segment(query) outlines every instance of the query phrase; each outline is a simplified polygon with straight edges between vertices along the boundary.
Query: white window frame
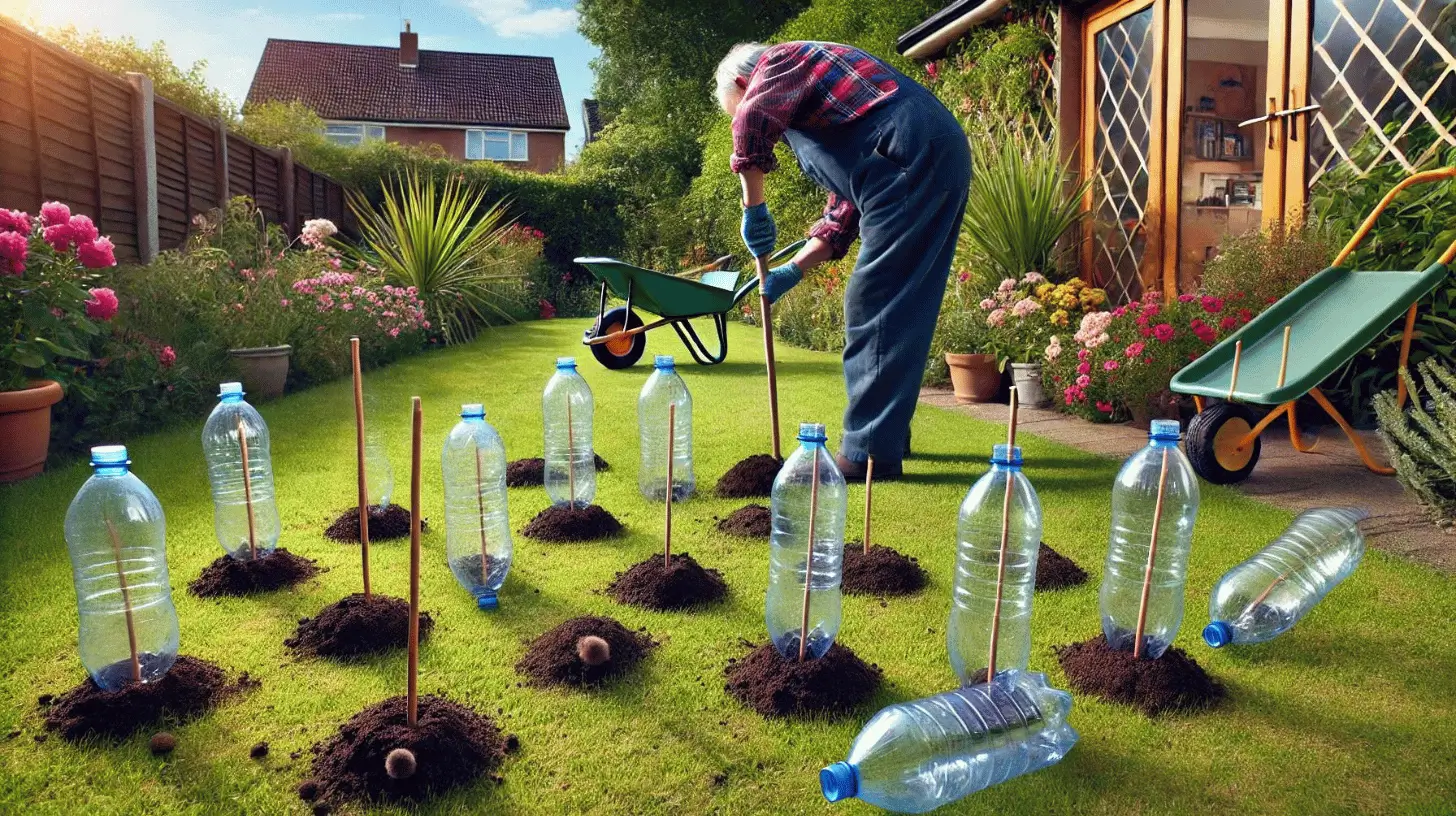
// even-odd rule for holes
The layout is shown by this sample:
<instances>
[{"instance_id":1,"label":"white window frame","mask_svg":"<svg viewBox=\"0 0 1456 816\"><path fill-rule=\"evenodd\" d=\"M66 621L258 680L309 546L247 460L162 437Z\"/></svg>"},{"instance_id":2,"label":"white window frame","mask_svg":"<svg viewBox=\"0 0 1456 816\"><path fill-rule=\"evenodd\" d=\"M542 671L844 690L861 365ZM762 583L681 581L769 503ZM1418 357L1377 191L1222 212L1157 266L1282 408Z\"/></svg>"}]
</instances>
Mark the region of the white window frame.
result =
<instances>
[{"instance_id":1,"label":"white window frame","mask_svg":"<svg viewBox=\"0 0 1456 816\"><path fill-rule=\"evenodd\" d=\"M331 143L344 146L358 146L370 141L385 141L385 126L364 123L342 122L331 122L325 124L324 137Z\"/></svg>"},{"instance_id":2,"label":"white window frame","mask_svg":"<svg viewBox=\"0 0 1456 816\"><path fill-rule=\"evenodd\" d=\"M490 128L473 128L466 130L466 159L471 160L487 160L501 162L529 162L529 140L527 131ZM504 146L504 154L491 155L491 146Z\"/></svg>"}]
</instances>

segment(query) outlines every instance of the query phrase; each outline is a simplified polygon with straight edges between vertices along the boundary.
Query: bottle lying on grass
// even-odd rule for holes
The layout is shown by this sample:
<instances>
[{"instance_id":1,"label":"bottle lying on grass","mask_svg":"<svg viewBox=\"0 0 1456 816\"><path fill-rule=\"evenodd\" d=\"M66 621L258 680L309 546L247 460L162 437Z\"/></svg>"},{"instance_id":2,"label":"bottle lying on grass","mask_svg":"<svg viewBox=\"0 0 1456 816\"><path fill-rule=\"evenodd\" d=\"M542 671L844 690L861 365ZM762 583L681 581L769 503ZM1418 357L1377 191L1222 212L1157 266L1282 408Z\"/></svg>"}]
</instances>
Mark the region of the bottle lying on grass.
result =
<instances>
[{"instance_id":1,"label":"bottle lying on grass","mask_svg":"<svg viewBox=\"0 0 1456 816\"><path fill-rule=\"evenodd\" d=\"M691 495L695 489L692 449L692 398L670 355L656 355L653 374L649 377L640 394L638 404L641 463L639 471L639 490L650 501L665 501L666 495L669 426L672 425L673 499L679 501Z\"/></svg>"},{"instance_id":2,"label":"bottle lying on grass","mask_svg":"<svg viewBox=\"0 0 1456 816\"><path fill-rule=\"evenodd\" d=\"M268 427L258 411L245 400L241 383L230 382L220 384L220 399L203 426L202 439L214 505L214 523L217 539L229 556L239 560L250 560L267 556L276 549L281 529L280 517L276 506ZM246 445L248 477L244 478L244 441Z\"/></svg>"},{"instance_id":3,"label":"bottle lying on grass","mask_svg":"<svg viewBox=\"0 0 1456 816\"><path fill-rule=\"evenodd\" d=\"M802 423L798 437L801 446L787 458L774 483L771 502L772 522L769 582L765 607L766 623L772 641L779 653L790 661L799 659L801 632L806 630L805 659L821 658L833 644L840 626L842 609L841 584L844 534L847 512L847 490L845 481L825 445L826 438L823 424ZM806 582L809 602L806 628L803 615ZM811 513L813 520L812 551L810 545Z\"/></svg>"},{"instance_id":4,"label":"bottle lying on grass","mask_svg":"<svg viewBox=\"0 0 1456 816\"><path fill-rule=\"evenodd\" d=\"M445 498L447 561L458 583L474 596L480 609L495 609L498 604L497 596L510 568L513 548L509 525L506 486L506 461L503 443L496 429L486 421L483 405L467 404L461 407L461 419L447 437L442 452L442 466Z\"/></svg>"},{"instance_id":5,"label":"bottle lying on grass","mask_svg":"<svg viewBox=\"0 0 1456 816\"><path fill-rule=\"evenodd\" d=\"M1218 648L1231 643L1242 645L1265 642L1289 630L1329 592L1352 573L1363 555L1365 544L1357 523L1370 515L1361 508L1322 508L1309 510L1299 515L1279 538L1247 560L1233 567L1216 583L1210 596L1209 613L1211 621L1202 632L1208 645Z\"/></svg>"},{"instance_id":6,"label":"bottle lying on grass","mask_svg":"<svg viewBox=\"0 0 1456 816\"><path fill-rule=\"evenodd\" d=\"M893 812L924 813L1015 777L1040 770L1061 760L1078 741L1078 734L1066 721L1073 703L1070 694L1047 686L1045 675L1011 670L989 681L882 709L867 723L853 743L846 761L832 764L820 772L821 791L831 803L853 797Z\"/></svg>"},{"instance_id":7,"label":"bottle lying on grass","mask_svg":"<svg viewBox=\"0 0 1456 816\"><path fill-rule=\"evenodd\" d=\"M132 682L152 682L164 676L176 660L179 646L179 624L170 589L166 557L164 513L154 493L130 471L126 447L118 445L92 447L93 474L81 487L66 513L64 532L72 565L79 615L79 651L82 662L97 686L110 692Z\"/></svg>"},{"instance_id":8,"label":"bottle lying on grass","mask_svg":"<svg viewBox=\"0 0 1456 816\"><path fill-rule=\"evenodd\" d=\"M544 484L553 504L583 508L593 503L596 493L596 473L592 435L593 413L593 397L590 388L577 371L574 357L561 357L556 360L556 372L548 382L543 397L544 443Z\"/></svg>"}]
</instances>

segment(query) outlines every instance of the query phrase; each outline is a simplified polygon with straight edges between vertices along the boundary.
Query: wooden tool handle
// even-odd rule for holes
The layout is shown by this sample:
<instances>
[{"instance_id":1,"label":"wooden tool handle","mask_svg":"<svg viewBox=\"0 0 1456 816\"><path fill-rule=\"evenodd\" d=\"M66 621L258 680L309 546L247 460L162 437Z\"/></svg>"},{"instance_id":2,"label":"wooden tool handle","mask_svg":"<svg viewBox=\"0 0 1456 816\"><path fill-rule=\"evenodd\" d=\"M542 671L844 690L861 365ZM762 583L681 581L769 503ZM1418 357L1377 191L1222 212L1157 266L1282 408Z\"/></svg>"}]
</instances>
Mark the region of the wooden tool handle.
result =
<instances>
[{"instance_id":1,"label":"wooden tool handle","mask_svg":"<svg viewBox=\"0 0 1456 816\"><path fill-rule=\"evenodd\" d=\"M421 514L422 406L420 397L412 397L411 512L410 543L409 606L407 698L407 725L413 727L417 724L418 702L419 601Z\"/></svg>"},{"instance_id":2,"label":"wooden tool handle","mask_svg":"<svg viewBox=\"0 0 1456 816\"><path fill-rule=\"evenodd\" d=\"M774 345L771 305L765 291L768 276L767 255L754 258L759 281L760 302L764 337L764 345L767 368L771 428L772 452L776 460L782 459Z\"/></svg>"},{"instance_id":3,"label":"wooden tool handle","mask_svg":"<svg viewBox=\"0 0 1456 816\"><path fill-rule=\"evenodd\" d=\"M243 419L239 416L237 422L237 431L241 454L241 462L248 528L248 542L250 559L255 561L257 557L256 546L256 538L255 515L252 496L251 485L249 451Z\"/></svg>"},{"instance_id":4,"label":"wooden tool handle","mask_svg":"<svg viewBox=\"0 0 1456 816\"><path fill-rule=\"evenodd\" d=\"M815 449L811 469L810 504L808 522L808 545L806 554L805 583L802 607L798 659L801 663L806 657L806 650L810 607L815 541L815 530L819 477L819 451Z\"/></svg>"},{"instance_id":5,"label":"wooden tool handle","mask_svg":"<svg viewBox=\"0 0 1456 816\"><path fill-rule=\"evenodd\" d=\"M361 550L361 565L364 596L366 600L372 599L369 560L368 504L365 458L365 419L362 389L362 378L360 356L360 342L358 336L350 339L356 427L357 488L358 519Z\"/></svg>"},{"instance_id":6,"label":"wooden tool handle","mask_svg":"<svg viewBox=\"0 0 1456 816\"><path fill-rule=\"evenodd\" d=\"M1168 451L1165 447L1163 452L1149 548L1136 625L1133 655L1135 659L1140 657L1146 619L1152 576L1156 558L1164 501L1168 469Z\"/></svg>"},{"instance_id":7,"label":"wooden tool handle","mask_svg":"<svg viewBox=\"0 0 1456 816\"><path fill-rule=\"evenodd\" d=\"M676 403L668 405L668 426L667 449L666 482L665 535L664 554L664 568L670 567L672 532L672 513L674 486L674 456Z\"/></svg>"},{"instance_id":8,"label":"wooden tool handle","mask_svg":"<svg viewBox=\"0 0 1456 816\"><path fill-rule=\"evenodd\" d=\"M142 677L133 612L123 564L122 553L123 546L118 532L113 522L109 519L103 519L112 543L119 588L122 600L130 654L131 675L134 682L141 682Z\"/></svg>"}]
</instances>

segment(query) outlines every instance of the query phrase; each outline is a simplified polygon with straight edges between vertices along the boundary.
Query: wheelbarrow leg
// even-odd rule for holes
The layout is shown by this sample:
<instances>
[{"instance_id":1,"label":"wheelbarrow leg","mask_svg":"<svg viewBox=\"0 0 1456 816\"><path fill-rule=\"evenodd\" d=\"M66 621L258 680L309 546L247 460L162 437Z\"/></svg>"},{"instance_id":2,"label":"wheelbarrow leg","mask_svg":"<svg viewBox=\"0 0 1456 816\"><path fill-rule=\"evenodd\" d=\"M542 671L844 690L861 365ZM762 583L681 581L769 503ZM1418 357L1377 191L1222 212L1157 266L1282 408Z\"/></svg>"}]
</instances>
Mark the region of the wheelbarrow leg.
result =
<instances>
[{"instance_id":1,"label":"wheelbarrow leg","mask_svg":"<svg viewBox=\"0 0 1456 816\"><path fill-rule=\"evenodd\" d=\"M701 365L714 365L722 362L726 357L726 318L721 314L712 315L718 336L719 348L716 353L710 353L689 320L673 321L672 325L695 362Z\"/></svg>"},{"instance_id":2,"label":"wheelbarrow leg","mask_svg":"<svg viewBox=\"0 0 1456 816\"><path fill-rule=\"evenodd\" d=\"M1417 314L1417 304L1413 302L1407 313L1401 342L1399 360L1399 370L1407 367L1409 355ZM1400 376L1398 370L1397 408L1403 408L1407 395L1407 388L1405 378Z\"/></svg>"},{"instance_id":3,"label":"wheelbarrow leg","mask_svg":"<svg viewBox=\"0 0 1456 816\"><path fill-rule=\"evenodd\" d=\"M1396 472L1392 467L1383 466L1374 460L1363 441L1336 408L1322 393L1318 388L1313 388L1309 393L1315 400L1331 417L1345 433L1355 447L1362 461L1370 471L1382 475L1392 475Z\"/></svg>"}]
</instances>

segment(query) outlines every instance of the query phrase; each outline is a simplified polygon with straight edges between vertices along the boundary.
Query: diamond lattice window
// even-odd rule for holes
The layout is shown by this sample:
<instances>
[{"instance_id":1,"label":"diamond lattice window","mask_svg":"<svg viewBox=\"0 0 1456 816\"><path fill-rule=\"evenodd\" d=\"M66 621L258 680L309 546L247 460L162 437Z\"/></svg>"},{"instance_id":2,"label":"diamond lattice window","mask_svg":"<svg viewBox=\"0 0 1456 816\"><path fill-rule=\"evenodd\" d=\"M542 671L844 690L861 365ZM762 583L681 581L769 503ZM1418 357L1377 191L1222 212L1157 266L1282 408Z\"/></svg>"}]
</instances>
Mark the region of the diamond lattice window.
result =
<instances>
[{"instance_id":1,"label":"diamond lattice window","mask_svg":"<svg viewBox=\"0 0 1456 816\"><path fill-rule=\"evenodd\" d=\"M1147 205L1149 193L1149 154L1152 110L1151 73L1153 58L1153 12L1151 8L1126 18L1098 33L1096 40L1097 89L1096 94L1097 121L1094 142L1095 175L1093 212L1095 219L1093 273L1097 284L1107 289L1114 302L1124 302L1141 296L1140 263L1147 246Z\"/></svg>"}]
</instances>

